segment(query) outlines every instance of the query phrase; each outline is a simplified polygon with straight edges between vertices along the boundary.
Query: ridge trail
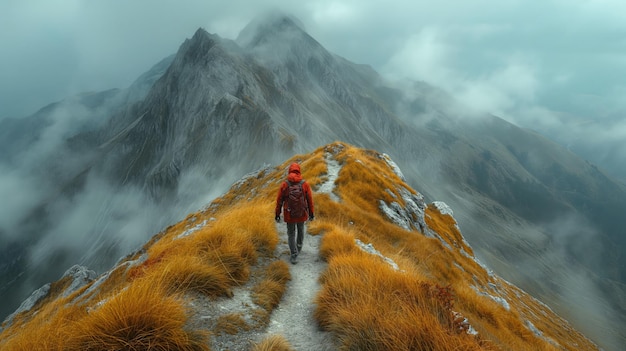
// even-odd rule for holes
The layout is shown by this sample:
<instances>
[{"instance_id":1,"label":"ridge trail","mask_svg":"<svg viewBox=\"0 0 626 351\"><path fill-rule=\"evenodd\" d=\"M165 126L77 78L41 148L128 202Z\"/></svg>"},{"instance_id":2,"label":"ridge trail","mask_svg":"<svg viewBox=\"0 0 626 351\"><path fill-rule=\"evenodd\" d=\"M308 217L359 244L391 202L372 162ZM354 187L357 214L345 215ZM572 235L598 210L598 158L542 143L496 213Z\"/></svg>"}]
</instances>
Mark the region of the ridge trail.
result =
<instances>
[{"instance_id":1,"label":"ridge trail","mask_svg":"<svg viewBox=\"0 0 626 351\"><path fill-rule=\"evenodd\" d=\"M298 263L294 265L290 264L290 271L292 278L287 284L287 288L279 305L273 312L265 335L279 334L284 336L295 349L304 351L309 350L335 350L331 334L320 330L313 316L313 312L315 308L314 299L320 288L318 281L320 275L326 267L326 263L322 261L318 254L321 239L319 234L314 236L307 234L304 239L302 251L298 257ZM278 247L279 253L287 259L289 258L289 248L286 240L287 236L285 223L279 223L277 229L283 239Z\"/></svg>"},{"instance_id":2,"label":"ridge trail","mask_svg":"<svg viewBox=\"0 0 626 351\"><path fill-rule=\"evenodd\" d=\"M319 257L319 249L322 235L311 235L307 233L304 238L302 251L298 257L298 263L290 266L292 280L288 282L286 291L279 305L273 312L265 335L282 334L296 350L318 350L322 351L329 350L336 350L336 346L333 342L331 334L320 330L313 314L315 308L314 299L320 288L319 277L326 267L326 263ZM337 161L333 158L331 153L327 152L325 158L327 165L328 179L317 188L317 193L328 193L333 201L339 201L339 198L333 191L341 167ZM280 254L288 258L290 252L287 242L287 229L285 223L281 223L276 226L282 240L277 249Z\"/></svg>"}]
</instances>

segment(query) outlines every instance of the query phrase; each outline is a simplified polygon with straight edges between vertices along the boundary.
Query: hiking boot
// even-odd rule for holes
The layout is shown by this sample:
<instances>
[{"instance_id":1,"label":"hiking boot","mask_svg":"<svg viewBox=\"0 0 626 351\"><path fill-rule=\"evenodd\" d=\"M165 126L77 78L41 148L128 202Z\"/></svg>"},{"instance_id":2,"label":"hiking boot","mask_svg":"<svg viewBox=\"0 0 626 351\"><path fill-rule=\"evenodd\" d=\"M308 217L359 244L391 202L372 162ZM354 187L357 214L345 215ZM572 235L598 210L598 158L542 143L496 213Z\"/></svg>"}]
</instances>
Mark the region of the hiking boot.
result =
<instances>
[{"instance_id":1,"label":"hiking boot","mask_svg":"<svg viewBox=\"0 0 626 351\"><path fill-rule=\"evenodd\" d=\"M297 254L292 254L290 260L290 261L292 264L296 264L297 262Z\"/></svg>"},{"instance_id":2,"label":"hiking boot","mask_svg":"<svg viewBox=\"0 0 626 351\"><path fill-rule=\"evenodd\" d=\"M297 248L297 254L299 255L301 253L302 249L302 245L298 245Z\"/></svg>"}]
</instances>

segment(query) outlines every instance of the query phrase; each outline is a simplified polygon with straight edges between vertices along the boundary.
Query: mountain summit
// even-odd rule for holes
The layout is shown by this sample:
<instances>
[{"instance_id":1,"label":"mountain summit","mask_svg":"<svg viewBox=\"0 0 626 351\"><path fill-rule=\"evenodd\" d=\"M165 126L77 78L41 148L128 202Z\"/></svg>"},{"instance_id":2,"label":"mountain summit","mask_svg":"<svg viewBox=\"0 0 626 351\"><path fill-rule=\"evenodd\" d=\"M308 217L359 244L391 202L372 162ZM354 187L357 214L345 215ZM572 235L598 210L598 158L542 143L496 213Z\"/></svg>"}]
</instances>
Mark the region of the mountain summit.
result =
<instances>
[{"instance_id":1,"label":"mountain summit","mask_svg":"<svg viewBox=\"0 0 626 351\"><path fill-rule=\"evenodd\" d=\"M346 349L369 350L595 350L599 349L541 302L483 267L462 235L449 207L441 202L425 203L424 198L407 184L401 171L388 155L335 142L307 154L295 156L277 167L268 167L247 175L209 205L157 234L138 251L121 260L112 269L97 277L78 266L68 271L63 278L38 290L3 326L0 341L1 350L98 350L103 349L252 350L327 350ZM298 265L289 265L284 224L274 224L273 210L276 193L289 164L300 162L304 178L312 185L317 209L315 222L310 222Z\"/></svg>"}]
</instances>

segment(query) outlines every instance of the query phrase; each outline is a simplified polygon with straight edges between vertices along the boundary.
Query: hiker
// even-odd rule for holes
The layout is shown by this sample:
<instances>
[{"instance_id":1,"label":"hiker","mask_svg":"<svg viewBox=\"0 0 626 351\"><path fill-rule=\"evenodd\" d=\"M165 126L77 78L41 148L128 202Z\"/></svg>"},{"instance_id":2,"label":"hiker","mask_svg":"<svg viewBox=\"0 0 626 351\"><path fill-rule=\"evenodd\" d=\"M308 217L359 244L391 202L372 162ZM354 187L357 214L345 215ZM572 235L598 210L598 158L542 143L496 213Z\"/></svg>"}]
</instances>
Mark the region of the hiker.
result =
<instances>
[{"instance_id":1,"label":"hiker","mask_svg":"<svg viewBox=\"0 0 626 351\"><path fill-rule=\"evenodd\" d=\"M308 183L302 179L299 163L292 163L289 168L287 180L282 183L277 198L275 212L275 220L279 224L281 208L283 208L283 218L287 225L288 242L290 250L291 256L290 260L292 264L297 263L297 257L302 248L304 233L304 222L308 220L314 220L314 207L312 197L311 189Z\"/></svg>"}]
</instances>

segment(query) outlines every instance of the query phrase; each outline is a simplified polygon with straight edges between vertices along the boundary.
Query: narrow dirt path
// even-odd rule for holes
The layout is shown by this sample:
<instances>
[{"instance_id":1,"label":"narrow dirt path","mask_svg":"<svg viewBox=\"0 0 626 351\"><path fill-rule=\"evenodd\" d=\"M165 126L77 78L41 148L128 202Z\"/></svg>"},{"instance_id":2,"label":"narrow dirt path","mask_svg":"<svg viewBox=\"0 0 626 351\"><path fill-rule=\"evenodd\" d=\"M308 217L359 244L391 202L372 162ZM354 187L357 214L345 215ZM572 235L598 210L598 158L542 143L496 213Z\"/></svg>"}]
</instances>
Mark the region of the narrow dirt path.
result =
<instances>
[{"instance_id":1,"label":"narrow dirt path","mask_svg":"<svg viewBox=\"0 0 626 351\"><path fill-rule=\"evenodd\" d=\"M296 350L336 350L330 334L319 329L317 323L313 317L313 312L315 308L314 299L320 288L318 281L320 275L327 266L319 257L320 236L312 236L307 234L304 239L302 251L298 257L298 263L290 266L292 279L287 285L287 289L279 305L272 313L266 335L277 334L283 335ZM281 237L285 239L279 244L278 251L286 261L289 257L289 250L287 242L286 224L283 223L276 225Z\"/></svg>"},{"instance_id":2,"label":"narrow dirt path","mask_svg":"<svg viewBox=\"0 0 626 351\"><path fill-rule=\"evenodd\" d=\"M280 304L272 313L266 335L277 334L283 335L295 349L300 351L317 350L321 351L330 350L337 350L330 333L320 330L313 314L315 308L314 299L321 286L318 281L320 275L326 268L326 263L320 259L319 254L321 235L314 236L306 234L303 244L303 248L298 258L298 263L289 267L293 279L287 284L287 289ZM317 188L317 193L328 193L335 202L340 200L333 192L335 183L341 167L328 152L325 156L328 170L328 180ZM288 260L290 251L287 242L286 224L281 223L276 226L282 240L277 249L281 256Z\"/></svg>"}]
</instances>

